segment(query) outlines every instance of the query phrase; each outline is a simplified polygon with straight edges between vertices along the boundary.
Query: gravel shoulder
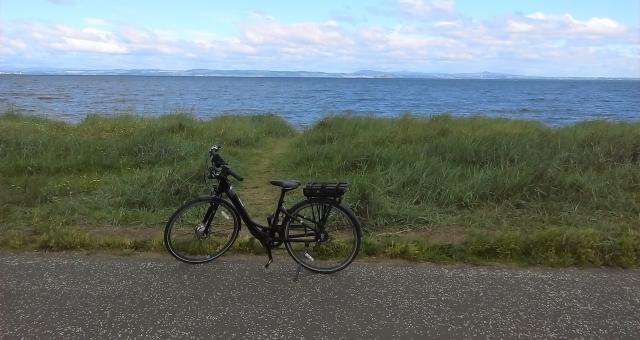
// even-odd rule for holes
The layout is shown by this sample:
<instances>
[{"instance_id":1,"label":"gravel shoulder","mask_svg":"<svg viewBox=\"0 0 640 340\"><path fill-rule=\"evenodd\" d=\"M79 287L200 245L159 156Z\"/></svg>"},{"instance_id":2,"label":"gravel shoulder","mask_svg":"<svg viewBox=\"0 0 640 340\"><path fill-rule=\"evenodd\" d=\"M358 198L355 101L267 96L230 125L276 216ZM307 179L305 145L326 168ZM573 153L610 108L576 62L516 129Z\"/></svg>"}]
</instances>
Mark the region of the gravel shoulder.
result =
<instances>
[{"instance_id":1,"label":"gravel shoulder","mask_svg":"<svg viewBox=\"0 0 640 340\"><path fill-rule=\"evenodd\" d=\"M250 256L224 257L206 265L191 265L180 263L165 255L147 254L120 256L102 254L90 255L74 253L0 253L0 338L139 338L287 338L366 339L455 337L462 338L633 338L640 334L640 271L611 269L567 269L449 266L395 262L357 261L344 271L331 275L317 275L302 270L299 280L295 281L296 266L289 258L279 257L267 271L263 267L266 258Z\"/></svg>"}]
</instances>

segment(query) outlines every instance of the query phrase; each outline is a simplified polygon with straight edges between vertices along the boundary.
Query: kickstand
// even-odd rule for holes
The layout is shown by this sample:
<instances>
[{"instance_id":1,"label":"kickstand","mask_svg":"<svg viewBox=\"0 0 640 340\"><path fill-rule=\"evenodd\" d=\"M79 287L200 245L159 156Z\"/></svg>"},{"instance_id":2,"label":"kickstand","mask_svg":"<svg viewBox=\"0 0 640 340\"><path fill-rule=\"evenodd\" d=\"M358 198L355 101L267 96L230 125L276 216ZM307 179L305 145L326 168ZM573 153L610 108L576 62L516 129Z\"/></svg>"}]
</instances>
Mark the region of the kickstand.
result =
<instances>
[{"instance_id":1,"label":"kickstand","mask_svg":"<svg viewBox=\"0 0 640 340\"><path fill-rule=\"evenodd\" d=\"M273 262L272 251L271 252L271 247L267 246L266 248L268 257L268 262L264 265L265 269L268 269L270 264Z\"/></svg>"},{"instance_id":2,"label":"kickstand","mask_svg":"<svg viewBox=\"0 0 640 340\"><path fill-rule=\"evenodd\" d=\"M300 273L301 271L302 265L298 264L295 277L294 278L294 282L298 282Z\"/></svg>"},{"instance_id":3,"label":"kickstand","mask_svg":"<svg viewBox=\"0 0 640 340\"><path fill-rule=\"evenodd\" d=\"M296 275L294 279L294 282L298 282L300 273L302 268L302 266L299 262L297 267L296 274ZM305 243L305 251L304 253L305 255L308 254L308 243Z\"/></svg>"}]
</instances>

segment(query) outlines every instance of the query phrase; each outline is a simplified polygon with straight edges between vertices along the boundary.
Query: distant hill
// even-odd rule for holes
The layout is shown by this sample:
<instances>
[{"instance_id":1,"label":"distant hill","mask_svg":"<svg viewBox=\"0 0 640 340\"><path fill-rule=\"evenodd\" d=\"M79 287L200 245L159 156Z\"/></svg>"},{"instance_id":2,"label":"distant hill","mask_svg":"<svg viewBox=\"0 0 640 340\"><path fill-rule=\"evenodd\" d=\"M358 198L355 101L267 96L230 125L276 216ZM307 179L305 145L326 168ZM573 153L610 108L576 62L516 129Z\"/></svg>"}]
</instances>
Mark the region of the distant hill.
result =
<instances>
[{"instance_id":1,"label":"distant hill","mask_svg":"<svg viewBox=\"0 0 640 340\"><path fill-rule=\"evenodd\" d=\"M246 70L222 70L200 69L178 70L148 69L116 69L102 70L80 69L41 69L31 68L18 70L2 70L0 74L52 75L121 75L144 76L191 76L214 77L290 77L313 78L410 78L433 79L638 79L636 78L610 78L588 77L549 77L529 76L489 72L467 73L439 73L407 72L389 72L370 70L364 70L348 73L338 73L303 71Z\"/></svg>"}]
</instances>

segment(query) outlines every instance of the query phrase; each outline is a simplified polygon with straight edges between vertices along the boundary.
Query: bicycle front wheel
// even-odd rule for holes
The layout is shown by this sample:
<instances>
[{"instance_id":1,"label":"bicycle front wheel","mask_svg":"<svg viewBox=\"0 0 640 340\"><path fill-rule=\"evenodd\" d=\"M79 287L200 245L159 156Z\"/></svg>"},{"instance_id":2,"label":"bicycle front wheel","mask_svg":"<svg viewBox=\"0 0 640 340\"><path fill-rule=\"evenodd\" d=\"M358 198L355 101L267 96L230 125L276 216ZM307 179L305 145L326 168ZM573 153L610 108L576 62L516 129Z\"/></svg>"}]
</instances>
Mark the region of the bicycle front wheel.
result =
<instances>
[{"instance_id":1,"label":"bicycle front wheel","mask_svg":"<svg viewBox=\"0 0 640 340\"><path fill-rule=\"evenodd\" d=\"M290 210L290 215L284 229L286 248L293 259L302 266L314 272L323 273L333 273L345 268L352 262L359 252L361 240L361 231L360 224L352 210L332 199L312 198L299 203Z\"/></svg>"},{"instance_id":2,"label":"bicycle front wheel","mask_svg":"<svg viewBox=\"0 0 640 340\"><path fill-rule=\"evenodd\" d=\"M165 227L164 238L165 245L170 254L183 262L192 263L202 263L210 261L220 256L229 249L238 236L240 225L238 216L233 206L224 200L212 197L199 197L178 209L170 219Z\"/></svg>"}]
</instances>

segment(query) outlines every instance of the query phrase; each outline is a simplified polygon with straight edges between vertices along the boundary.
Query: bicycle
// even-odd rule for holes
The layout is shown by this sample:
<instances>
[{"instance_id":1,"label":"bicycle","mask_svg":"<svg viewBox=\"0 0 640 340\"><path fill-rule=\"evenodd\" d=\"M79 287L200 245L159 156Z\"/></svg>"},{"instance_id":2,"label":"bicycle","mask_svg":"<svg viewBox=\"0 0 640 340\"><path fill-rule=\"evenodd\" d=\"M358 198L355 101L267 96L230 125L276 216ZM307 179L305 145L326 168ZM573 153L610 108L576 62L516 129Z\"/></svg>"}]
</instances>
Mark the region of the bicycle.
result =
<instances>
[{"instance_id":1,"label":"bicycle","mask_svg":"<svg viewBox=\"0 0 640 340\"><path fill-rule=\"evenodd\" d=\"M334 273L347 267L355 258L360 250L362 233L359 221L351 209L341 202L347 188L347 183L339 182L309 182L303 189L304 199L288 209L283 206L286 193L300 187L300 182L293 180L275 180L270 183L281 188L280 196L274 213L267 218L267 226L254 221L231 184L229 176L243 182L243 177L237 174L222 157L219 152L220 146L214 144L209 151L207 178L216 180L210 195L197 197L180 207L168 220L164 233L164 243L170 254L181 261L194 264L209 262L219 257L229 250L237 238L241 227L241 220L246 225L251 235L257 239L266 250L268 258L265 269L273 262L272 249L284 244L290 256L301 266L313 272L322 273Z\"/></svg>"}]
</instances>

